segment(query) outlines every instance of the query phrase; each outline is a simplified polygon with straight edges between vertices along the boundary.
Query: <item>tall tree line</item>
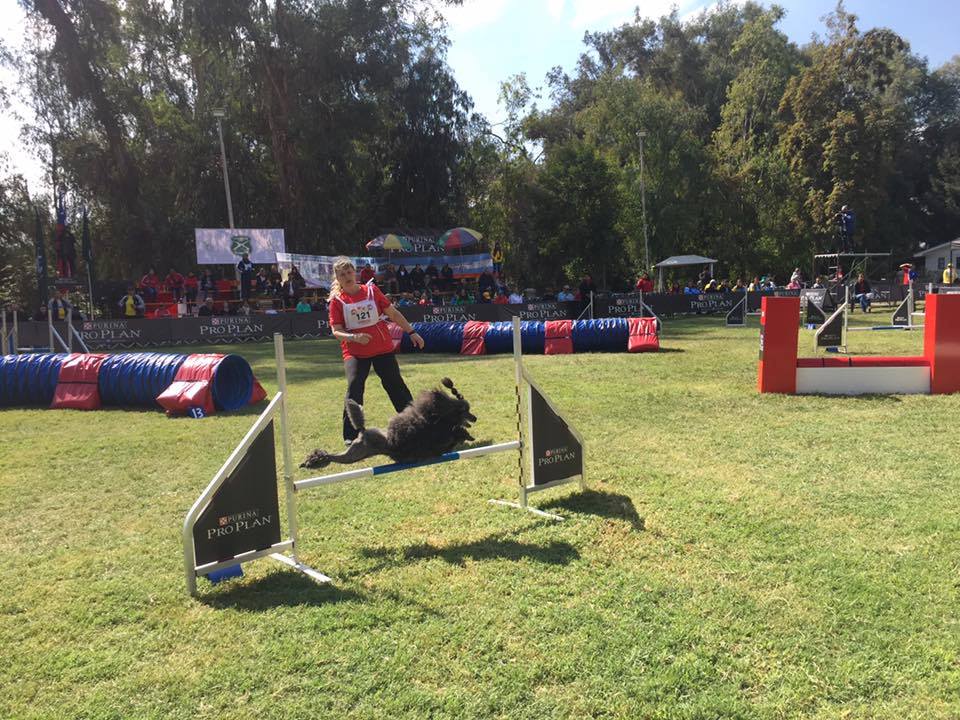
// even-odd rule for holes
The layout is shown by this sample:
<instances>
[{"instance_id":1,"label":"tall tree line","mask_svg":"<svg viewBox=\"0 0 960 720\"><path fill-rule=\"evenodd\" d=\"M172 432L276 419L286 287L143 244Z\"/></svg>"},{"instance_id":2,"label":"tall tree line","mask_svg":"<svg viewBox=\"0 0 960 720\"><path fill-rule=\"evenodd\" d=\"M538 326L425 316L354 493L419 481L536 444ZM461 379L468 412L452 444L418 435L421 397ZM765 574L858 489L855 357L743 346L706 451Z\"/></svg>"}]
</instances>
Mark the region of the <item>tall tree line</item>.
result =
<instances>
[{"instance_id":1,"label":"tall tree line","mask_svg":"<svg viewBox=\"0 0 960 720\"><path fill-rule=\"evenodd\" d=\"M32 0L24 3L37 34L30 53L19 61L38 118L31 142L51 150L58 178L92 205L100 276L131 277L147 264L184 266L193 258L193 227L227 225L213 109L225 108L224 130L238 226L284 226L291 251L314 253L354 252L381 227L471 225L504 245L511 278L548 287L587 272L611 288L623 287L644 265L639 133L644 131L644 180L651 261L689 252L719 257L730 274L783 273L831 244L834 214L846 203L858 214L857 245L909 260L920 242L943 242L960 234L960 58L933 70L891 29L862 30L840 4L827 20L822 37L800 48L778 29L784 10L755 4L722 4L684 22L676 13L586 35L580 61L569 72L557 67L537 89L522 75L504 81L501 98L509 120L492 131L446 65L447 38L429 7L406 0Z\"/></svg>"}]
</instances>

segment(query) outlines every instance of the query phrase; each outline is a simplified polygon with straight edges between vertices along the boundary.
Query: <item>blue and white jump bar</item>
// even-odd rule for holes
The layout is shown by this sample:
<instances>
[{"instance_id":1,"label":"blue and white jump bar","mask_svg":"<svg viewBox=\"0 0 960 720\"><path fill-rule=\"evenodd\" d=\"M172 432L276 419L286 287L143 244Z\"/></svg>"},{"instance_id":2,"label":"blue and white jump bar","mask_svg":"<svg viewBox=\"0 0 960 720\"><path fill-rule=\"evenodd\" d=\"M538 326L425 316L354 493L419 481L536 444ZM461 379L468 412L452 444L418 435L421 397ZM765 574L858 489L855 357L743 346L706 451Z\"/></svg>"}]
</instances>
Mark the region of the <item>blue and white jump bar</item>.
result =
<instances>
[{"instance_id":1,"label":"blue and white jump bar","mask_svg":"<svg viewBox=\"0 0 960 720\"><path fill-rule=\"evenodd\" d=\"M518 440L486 446L478 447L460 451L446 453L434 458L420 462L412 463L395 463L352 470L297 481L293 484L297 491L303 490L318 486L332 484L349 480L380 475L459 460L468 459L496 453L511 451L521 449L522 443Z\"/></svg>"}]
</instances>

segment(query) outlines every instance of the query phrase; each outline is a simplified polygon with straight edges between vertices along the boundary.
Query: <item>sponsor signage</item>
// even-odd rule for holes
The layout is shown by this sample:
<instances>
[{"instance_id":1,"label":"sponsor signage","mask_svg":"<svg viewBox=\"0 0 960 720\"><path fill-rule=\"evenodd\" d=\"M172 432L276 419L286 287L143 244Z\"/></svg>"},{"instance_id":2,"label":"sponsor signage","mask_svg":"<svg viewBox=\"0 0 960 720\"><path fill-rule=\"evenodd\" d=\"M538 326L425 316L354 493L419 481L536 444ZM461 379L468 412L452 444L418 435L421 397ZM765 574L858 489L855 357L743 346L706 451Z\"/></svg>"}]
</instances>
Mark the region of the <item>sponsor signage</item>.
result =
<instances>
[{"instance_id":1,"label":"sponsor signage","mask_svg":"<svg viewBox=\"0 0 960 720\"><path fill-rule=\"evenodd\" d=\"M745 294L726 315L726 326L745 326L746 308L746 297Z\"/></svg>"},{"instance_id":2,"label":"sponsor signage","mask_svg":"<svg viewBox=\"0 0 960 720\"><path fill-rule=\"evenodd\" d=\"M193 534L197 566L228 560L246 552L266 549L281 541L273 424L272 420L254 440L238 465L222 484L194 523Z\"/></svg>"},{"instance_id":3,"label":"sponsor signage","mask_svg":"<svg viewBox=\"0 0 960 720\"><path fill-rule=\"evenodd\" d=\"M531 383L527 383L530 414L530 435L532 439L530 453L532 488L537 488L578 478L583 475L583 449L581 441L562 416L553 409L539 390Z\"/></svg>"},{"instance_id":4,"label":"sponsor signage","mask_svg":"<svg viewBox=\"0 0 960 720\"><path fill-rule=\"evenodd\" d=\"M844 309L840 308L825 322L821 326L816 335L815 347L828 347L841 346L843 342L844 314Z\"/></svg>"}]
</instances>

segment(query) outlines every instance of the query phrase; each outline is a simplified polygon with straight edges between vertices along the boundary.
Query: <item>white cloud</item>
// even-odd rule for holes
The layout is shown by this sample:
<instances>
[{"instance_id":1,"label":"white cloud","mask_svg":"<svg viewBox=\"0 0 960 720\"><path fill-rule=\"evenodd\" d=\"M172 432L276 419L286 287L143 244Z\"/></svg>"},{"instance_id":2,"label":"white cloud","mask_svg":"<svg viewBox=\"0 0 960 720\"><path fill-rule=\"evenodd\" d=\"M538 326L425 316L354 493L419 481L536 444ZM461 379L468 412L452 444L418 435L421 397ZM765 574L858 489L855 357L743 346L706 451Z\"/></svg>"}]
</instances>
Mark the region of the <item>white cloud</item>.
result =
<instances>
[{"instance_id":1,"label":"white cloud","mask_svg":"<svg viewBox=\"0 0 960 720\"><path fill-rule=\"evenodd\" d=\"M449 24L451 32L464 32L488 25L494 24L499 21L505 12L507 5L507 0L464 0L463 5L446 7L442 11Z\"/></svg>"},{"instance_id":2,"label":"white cloud","mask_svg":"<svg viewBox=\"0 0 960 720\"><path fill-rule=\"evenodd\" d=\"M557 21L561 20L563 16L566 4L565 0L546 0L546 5L547 13L552 20Z\"/></svg>"}]
</instances>

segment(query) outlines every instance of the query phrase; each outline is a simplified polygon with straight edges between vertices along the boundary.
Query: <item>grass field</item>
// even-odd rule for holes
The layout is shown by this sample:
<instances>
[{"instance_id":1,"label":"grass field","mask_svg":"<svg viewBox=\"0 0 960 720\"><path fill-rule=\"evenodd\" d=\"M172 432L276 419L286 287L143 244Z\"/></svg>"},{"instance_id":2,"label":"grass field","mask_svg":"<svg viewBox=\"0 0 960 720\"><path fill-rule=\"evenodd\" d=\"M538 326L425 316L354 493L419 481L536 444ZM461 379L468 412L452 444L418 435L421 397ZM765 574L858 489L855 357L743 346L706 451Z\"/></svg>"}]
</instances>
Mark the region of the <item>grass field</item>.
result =
<instances>
[{"instance_id":1,"label":"grass field","mask_svg":"<svg viewBox=\"0 0 960 720\"><path fill-rule=\"evenodd\" d=\"M589 492L558 488L532 500L569 518L561 523L486 504L489 497L515 497L516 457L505 454L309 491L301 500L302 559L336 579L322 588L267 560L247 565L245 579L213 587L200 580L201 600L189 599L183 582L180 531L186 511L252 422L260 408L201 420L170 419L155 411L0 410L0 718L790 718L960 718L960 509L956 449L960 396L792 397L756 394L757 328L723 329L719 317L667 321L660 355L599 354L526 358L528 369L586 438ZM298 460L314 447L337 447L344 383L337 348L331 341L287 342L293 453ZM405 379L416 390L451 375L479 417L475 437L500 442L514 434L512 358L401 357ZM851 351L866 354L918 354L921 332L851 334ZM276 388L271 344L238 346L270 393ZM374 425L390 417L385 394L371 376L366 409ZM809 354L813 334L801 331L802 354Z\"/></svg>"}]
</instances>

